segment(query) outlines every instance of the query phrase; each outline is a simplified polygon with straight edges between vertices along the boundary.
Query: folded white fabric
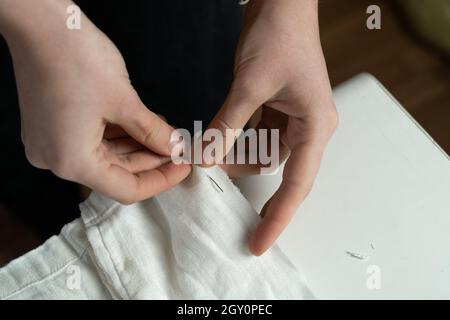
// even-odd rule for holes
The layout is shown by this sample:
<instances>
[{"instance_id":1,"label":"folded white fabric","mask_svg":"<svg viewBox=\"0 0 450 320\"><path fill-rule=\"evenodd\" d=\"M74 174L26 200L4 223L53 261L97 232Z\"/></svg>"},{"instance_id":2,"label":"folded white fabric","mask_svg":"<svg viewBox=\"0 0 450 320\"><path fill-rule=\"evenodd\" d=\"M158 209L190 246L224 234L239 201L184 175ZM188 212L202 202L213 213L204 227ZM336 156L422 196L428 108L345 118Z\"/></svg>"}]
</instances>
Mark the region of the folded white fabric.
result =
<instances>
[{"instance_id":1,"label":"folded white fabric","mask_svg":"<svg viewBox=\"0 0 450 320\"><path fill-rule=\"evenodd\" d=\"M0 298L5 299L224 299L306 299L312 297L301 275L276 246L260 257L252 257L247 247L248 236L258 222L258 215L225 174L219 168L207 169L195 168L189 178L169 191L147 200L130 206L124 206L94 193L81 207L81 218L64 227L60 235L50 239L42 246L15 260L0 270Z\"/></svg>"}]
</instances>

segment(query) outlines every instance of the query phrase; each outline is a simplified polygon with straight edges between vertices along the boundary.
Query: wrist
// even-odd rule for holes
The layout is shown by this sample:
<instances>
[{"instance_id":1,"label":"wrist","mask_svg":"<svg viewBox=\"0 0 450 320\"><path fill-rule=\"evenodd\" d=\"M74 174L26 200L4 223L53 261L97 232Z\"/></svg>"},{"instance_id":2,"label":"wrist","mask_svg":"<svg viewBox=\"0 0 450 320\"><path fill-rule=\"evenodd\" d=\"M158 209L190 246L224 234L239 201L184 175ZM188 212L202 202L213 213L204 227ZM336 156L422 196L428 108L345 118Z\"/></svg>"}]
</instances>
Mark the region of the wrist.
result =
<instances>
[{"instance_id":1,"label":"wrist","mask_svg":"<svg viewBox=\"0 0 450 320\"><path fill-rule=\"evenodd\" d=\"M250 23L257 18L266 19L269 21L278 20L296 20L300 22L303 21L310 20L309 17L317 19L318 13L318 0L281 0L283 1L275 0L251 0L246 6L245 21Z\"/></svg>"},{"instance_id":2,"label":"wrist","mask_svg":"<svg viewBox=\"0 0 450 320\"><path fill-rule=\"evenodd\" d=\"M66 24L69 17L66 9L74 3L70 0L0 0L0 31L6 40L15 66L30 61L43 68L58 68L65 64L74 64L85 58L85 54L75 54L75 52L89 52L90 56L101 53L105 45L105 37L85 15L81 12L81 29L69 29Z\"/></svg>"},{"instance_id":3,"label":"wrist","mask_svg":"<svg viewBox=\"0 0 450 320\"><path fill-rule=\"evenodd\" d=\"M66 23L67 15L66 11L68 6L74 3L69 0L0 0L0 32L7 42L10 47L25 43L45 43L58 34L58 30L62 30L66 28Z\"/></svg>"}]
</instances>

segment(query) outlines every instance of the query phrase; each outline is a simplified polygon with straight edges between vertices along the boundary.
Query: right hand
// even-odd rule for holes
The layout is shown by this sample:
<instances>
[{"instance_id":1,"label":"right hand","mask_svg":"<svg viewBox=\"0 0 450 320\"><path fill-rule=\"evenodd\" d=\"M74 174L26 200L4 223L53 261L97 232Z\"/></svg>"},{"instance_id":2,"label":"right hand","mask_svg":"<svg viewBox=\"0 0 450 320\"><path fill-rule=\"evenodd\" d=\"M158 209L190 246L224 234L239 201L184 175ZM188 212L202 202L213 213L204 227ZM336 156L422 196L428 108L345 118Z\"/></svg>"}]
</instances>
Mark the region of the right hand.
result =
<instances>
[{"instance_id":1,"label":"right hand","mask_svg":"<svg viewBox=\"0 0 450 320\"><path fill-rule=\"evenodd\" d=\"M4 34L12 53L20 103L23 141L28 159L36 167L50 170L59 177L83 184L107 196L126 204L142 200L164 191L179 183L190 173L191 167L187 165L175 165L170 160L170 139L173 128L145 107L132 86L121 54L109 39L83 15L81 30L68 30L65 25L66 11L69 1L42 1L44 8L35 8L34 17L38 17L41 12L50 17L40 22L34 21L34 28L11 28L12 32Z\"/></svg>"}]
</instances>

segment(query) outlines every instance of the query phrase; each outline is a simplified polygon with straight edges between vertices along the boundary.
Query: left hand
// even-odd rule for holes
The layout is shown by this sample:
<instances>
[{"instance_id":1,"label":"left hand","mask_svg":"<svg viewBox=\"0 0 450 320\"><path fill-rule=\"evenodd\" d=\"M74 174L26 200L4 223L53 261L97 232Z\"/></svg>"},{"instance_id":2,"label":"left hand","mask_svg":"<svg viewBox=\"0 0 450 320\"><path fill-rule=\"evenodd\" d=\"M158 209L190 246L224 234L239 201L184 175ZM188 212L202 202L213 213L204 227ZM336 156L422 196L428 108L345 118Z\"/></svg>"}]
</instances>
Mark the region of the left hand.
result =
<instances>
[{"instance_id":1,"label":"left hand","mask_svg":"<svg viewBox=\"0 0 450 320\"><path fill-rule=\"evenodd\" d=\"M263 218L250 240L250 250L255 255L261 255L271 246L289 222L297 208L309 193L318 172L323 152L338 123L338 116L332 98L332 93L325 62L320 42L318 19L318 0L251 0L246 9L245 25L236 54L235 77L229 94L224 104L209 126L225 132L226 128L241 129L260 106L265 106L259 128L280 128L280 152L290 154L283 172L283 180L278 190L265 205L261 214ZM233 175L245 173L247 166L224 165L224 169ZM249 165L247 170L254 170L254 165Z\"/></svg>"}]
</instances>

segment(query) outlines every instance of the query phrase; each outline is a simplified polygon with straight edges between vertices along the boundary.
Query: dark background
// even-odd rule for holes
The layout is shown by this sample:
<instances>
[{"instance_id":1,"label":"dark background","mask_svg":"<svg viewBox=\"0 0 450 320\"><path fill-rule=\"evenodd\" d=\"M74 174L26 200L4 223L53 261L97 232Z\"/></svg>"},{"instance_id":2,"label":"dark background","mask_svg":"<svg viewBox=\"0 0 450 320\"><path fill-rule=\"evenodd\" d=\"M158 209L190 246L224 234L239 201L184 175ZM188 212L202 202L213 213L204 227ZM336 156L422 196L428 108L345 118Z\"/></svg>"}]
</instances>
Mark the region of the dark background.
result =
<instances>
[{"instance_id":1,"label":"dark background","mask_svg":"<svg viewBox=\"0 0 450 320\"><path fill-rule=\"evenodd\" d=\"M108 35L119 48L124 56L133 83L144 102L155 111L164 115L177 126L191 129L193 119L208 121L221 104L231 81L234 49L241 23L241 9L234 0L215 1L205 0L188 1L178 0L152 2L146 1L132 1L133 5L120 5L110 1L77 1L86 14ZM336 85L361 72L369 72L375 75L442 147L450 154L450 62L448 56L412 32L401 11L392 1L356 0L324 0L319 2L322 41L332 83ZM49 173L32 168L26 161L20 139L20 123L11 66L6 62L9 56L4 44L0 43L0 140L2 179L0 186L0 265L35 247L52 234L58 233L63 224L78 217L78 203L83 199L77 185L59 180ZM374 3L382 8L382 30L371 30L366 29L366 8Z\"/></svg>"}]
</instances>

